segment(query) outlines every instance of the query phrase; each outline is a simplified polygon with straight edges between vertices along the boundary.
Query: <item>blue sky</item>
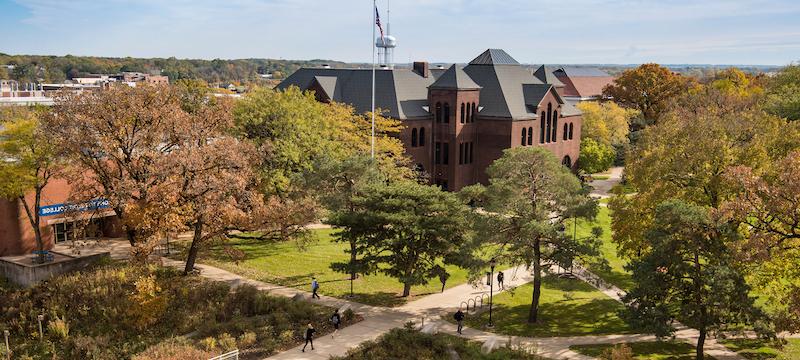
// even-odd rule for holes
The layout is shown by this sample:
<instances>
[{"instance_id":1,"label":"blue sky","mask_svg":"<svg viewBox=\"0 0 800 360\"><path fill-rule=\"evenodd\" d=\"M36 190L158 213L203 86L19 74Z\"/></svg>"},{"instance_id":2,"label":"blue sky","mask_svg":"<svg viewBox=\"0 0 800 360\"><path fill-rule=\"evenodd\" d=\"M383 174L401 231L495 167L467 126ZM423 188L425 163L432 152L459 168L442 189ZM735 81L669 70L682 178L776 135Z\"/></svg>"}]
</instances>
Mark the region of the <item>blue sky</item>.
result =
<instances>
[{"instance_id":1,"label":"blue sky","mask_svg":"<svg viewBox=\"0 0 800 360\"><path fill-rule=\"evenodd\" d=\"M394 0L391 5L391 31L399 40L395 61L427 60L434 62L466 62L487 48L503 48L522 63L621 63L768 64L781 65L800 60L800 0L481 0ZM331 59L355 62L370 62L372 9L370 0L0 0L0 52L15 54L33 54L200 58L234 58ZM379 0L378 4L385 18L386 0Z\"/></svg>"}]
</instances>

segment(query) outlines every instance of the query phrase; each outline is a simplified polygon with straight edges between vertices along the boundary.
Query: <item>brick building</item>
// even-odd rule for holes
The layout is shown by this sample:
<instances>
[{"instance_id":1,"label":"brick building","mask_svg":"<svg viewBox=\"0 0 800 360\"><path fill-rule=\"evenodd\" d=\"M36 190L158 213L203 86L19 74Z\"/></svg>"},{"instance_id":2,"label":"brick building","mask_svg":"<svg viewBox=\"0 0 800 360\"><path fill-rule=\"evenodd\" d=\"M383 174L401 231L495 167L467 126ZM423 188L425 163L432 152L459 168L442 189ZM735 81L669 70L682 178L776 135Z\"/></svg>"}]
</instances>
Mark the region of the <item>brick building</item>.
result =
<instances>
[{"instance_id":1,"label":"brick building","mask_svg":"<svg viewBox=\"0 0 800 360\"><path fill-rule=\"evenodd\" d=\"M574 169L579 155L581 128L581 113L574 107L575 100L567 101L565 91L569 88L559 76L569 80L568 74L563 74L543 66L534 71L520 64L503 50L488 49L463 67L453 65L446 69L431 69L427 62L415 62L412 69L382 68L376 71L376 107L384 111L385 115L402 121L406 127L399 136L406 148L408 154L419 167L430 175L431 182L450 190L458 190L467 185L488 182L486 168L502 155L503 150L520 146L541 146L550 150L567 166ZM285 89L291 86L314 91L317 99L324 102L336 101L353 105L358 112L370 111L372 69L302 68L278 85L277 89Z\"/></svg>"}]
</instances>

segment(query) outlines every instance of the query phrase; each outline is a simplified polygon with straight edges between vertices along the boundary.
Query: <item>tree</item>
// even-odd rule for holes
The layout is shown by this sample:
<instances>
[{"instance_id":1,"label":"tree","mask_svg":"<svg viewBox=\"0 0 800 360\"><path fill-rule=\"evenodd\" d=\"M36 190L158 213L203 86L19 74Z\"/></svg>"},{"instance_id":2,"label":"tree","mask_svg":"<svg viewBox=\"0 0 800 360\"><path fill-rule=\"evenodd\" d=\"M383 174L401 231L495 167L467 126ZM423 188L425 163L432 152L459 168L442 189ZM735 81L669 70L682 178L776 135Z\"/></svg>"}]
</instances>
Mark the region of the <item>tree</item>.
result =
<instances>
[{"instance_id":1,"label":"tree","mask_svg":"<svg viewBox=\"0 0 800 360\"><path fill-rule=\"evenodd\" d=\"M411 286L425 284L443 270L443 265L458 263L460 256L456 256L466 242L466 206L459 202L454 194L442 191L438 187L423 185L409 181L402 181L391 184L376 186L353 199L354 211L334 211L327 221L338 229L340 238L357 240L361 258L362 269L380 272L397 279L404 284L402 296L410 296Z\"/></svg>"},{"instance_id":2,"label":"tree","mask_svg":"<svg viewBox=\"0 0 800 360\"><path fill-rule=\"evenodd\" d=\"M714 222L707 208L676 200L662 203L657 207L654 221L645 235L654 250L634 261L626 268L632 272L635 287L622 299L628 309L626 318L631 322L661 337L674 333L673 322L678 320L699 331L699 337L696 346L696 359L702 360L705 339L709 332L725 330L727 326L744 324L755 325L759 332L767 331L761 326L765 316L754 304L754 300L739 268L735 266L728 248L729 242L736 236L735 229L728 224Z\"/></svg>"},{"instance_id":3,"label":"tree","mask_svg":"<svg viewBox=\"0 0 800 360\"><path fill-rule=\"evenodd\" d=\"M767 95L765 101L765 109L772 114L791 120L800 120L800 65L792 64L781 69L776 76L772 77L767 85Z\"/></svg>"},{"instance_id":4,"label":"tree","mask_svg":"<svg viewBox=\"0 0 800 360\"><path fill-rule=\"evenodd\" d=\"M73 197L86 200L101 197L106 199L123 225L130 243L141 256L149 241L162 239L166 232L178 230L183 226L183 217L177 212L179 191L173 178L176 174L170 157L181 144L182 138L174 131L188 120L188 115L182 108L181 98L175 88L149 86L131 87L119 85L99 92L67 93L58 95L51 115L45 119L46 129L59 139L58 145L69 154L75 166L72 178Z\"/></svg>"},{"instance_id":5,"label":"tree","mask_svg":"<svg viewBox=\"0 0 800 360\"><path fill-rule=\"evenodd\" d=\"M172 179L177 182L174 187L179 189L179 205L185 209L187 227L194 232L183 273L187 274L193 270L200 247L209 240L221 236L231 229L242 229L251 227L252 215L262 212L261 195L256 191L257 181L254 173L256 154L251 144L235 138L228 133L233 125L229 100L210 96L207 88L201 83L183 82L179 85L183 111L189 116L175 130L181 144L169 156L176 174Z\"/></svg>"},{"instance_id":6,"label":"tree","mask_svg":"<svg viewBox=\"0 0 800 360\"><path fill-rule=\"evenodd\" d=\"M12 107L0 109L0 157L0 197L11 199L19 199L23 206L28 220L34 231L35 240L40 254L40 261L44 263L44 243L41 232L39 211L41 204L43 190L59 171L63 165L56 146L57 142L51 135L41 127L40 117L46 110L39 108ZM33 191L32 203L26 195Z\"/></svg>"},{"instance_id":7,"label":"tree","mask_svg":"<svg viewBox=\"0 0 800 360\"><path fill-rule=\"evenodd\" d=\"M615 146L622 146L628 144L628 137L630 122L634 117L638 116L637 110L621 107L613 102L600 102L589 101L578 103L577 107L582 113L581 139L591 139L600 144Z\"/></svg>"},{"instance_id":8,"label":"tree","mask_svg":"<svg viewBox=\"0 0 800 360\"><path fill-rule=\"evenodd\" d=\"M594 139L588 138L581 141L580 148L580 156L578 160L578 167L582 170L591 174L601 172L609 169L614 163L616 155L614 149L611 145L596 142Z\"/></svg>"},{"instance_id":9,"label":"tree","mask_svg":"<svg viewBox=\"0 0 800 360\"><path fill-rule=\"evenodd\" d=\"M476 185L461 190L486 211L479 213L477 222L482 246L492 248L489 244L497 246L492 258L501 263L514 264L525 264L532 268L534 276L532 299L528 322L537 323L543 271L548 271L550 265L557 264L567 268L575 258L589 259L599 254L599 240L595 237L575 240L565 233L565 221L569 218L594 218L597 213L597 205L570 170L562 165L550 151L537 147L520 147L505 150L503 156L492 164L487 171L490 178L488 186Z\"/></svg>"},{"instance_id":10,"label":"tree","mask_svg":"<svg viewBox=\"0 0 800 360\"><path fill-rule=\"evenodd\" d=\"M637 256L649 250L644 234L652 222L656 206L669 199L681 199L690 204L718 208L722 202L734 196L736 192L724 179L724 174L730 166L745 165L760 171L771 166L775 161L800 145L800 137L797 126L787 125L784 120L768 114L753 104L752 99L734 96L711 87L702 87L681 98L670 111L663 116L659 123L643 130L641 139L626 158L625 177L629 186L634 189L635 194L613 197L609 206L613 210L612 225L614 241L618 243L620 252L624 256Z\"/></svg>"},{"instance_id":11,"label":"tree","mask_svg":"<svg viewBox=\"0 0 800 360\"><path fill-rule=\"evenodd\" d=\"M688 89L688 80L680 75L674 73L667 68L653 63L641 65L634 69L626 70L610 84L603 89L603 96L626 108L638 110L642 117L641 122L634 125L631 130L636 131L647 125L656 123L660 117L669 107L670 102Z\"/></svg>"},{"instance_id":12,"label":"tree","mask_svg":"<svg viewBox=\"0 0 800 360\"><path fill-rule=\"evenodd\" d=\"M800 258L800 150L796 150L781 160L775 168L764 174L758 174L751 168L744 166L737 166L728 170L725 177L733 183L738 192L737 196L722 205L720 213L726 218L738 224L744 239L735 248L743 264L751 264L752 279L761 287L761 293L766 296L771 309L777 309L776 313L780 330L797 331L800 327L800 271L796 268Z\"/></svg>"}]
</instances>

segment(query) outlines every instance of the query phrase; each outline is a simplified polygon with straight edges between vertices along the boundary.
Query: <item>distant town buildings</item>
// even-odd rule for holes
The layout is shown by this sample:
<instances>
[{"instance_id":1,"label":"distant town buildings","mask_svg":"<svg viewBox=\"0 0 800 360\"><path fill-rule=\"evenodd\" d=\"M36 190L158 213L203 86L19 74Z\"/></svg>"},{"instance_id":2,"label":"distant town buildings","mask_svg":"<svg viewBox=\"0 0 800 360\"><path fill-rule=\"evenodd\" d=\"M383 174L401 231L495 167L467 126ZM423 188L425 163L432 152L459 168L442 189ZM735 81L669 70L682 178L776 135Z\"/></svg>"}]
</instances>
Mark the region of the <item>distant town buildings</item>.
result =
<instances>
[{"instance_id":1,"label":"distant town buildings","mask_svg":"<svg viewBox=\"0 0 800 360\"><path fill-rule=\"evenodd\" d=\"M136 72L123 72L118 74L91 74L73 78L62 83L20 83L16 81L0 79L0 105L24 105L35 104L52 105L54 92L63 90L72 91L89 91L98 90L116 83L122 83L134 87L138 84L147 84L156 85L169 83L169 77L161 75L154 75Z\"/></svg>"}]
</instances>

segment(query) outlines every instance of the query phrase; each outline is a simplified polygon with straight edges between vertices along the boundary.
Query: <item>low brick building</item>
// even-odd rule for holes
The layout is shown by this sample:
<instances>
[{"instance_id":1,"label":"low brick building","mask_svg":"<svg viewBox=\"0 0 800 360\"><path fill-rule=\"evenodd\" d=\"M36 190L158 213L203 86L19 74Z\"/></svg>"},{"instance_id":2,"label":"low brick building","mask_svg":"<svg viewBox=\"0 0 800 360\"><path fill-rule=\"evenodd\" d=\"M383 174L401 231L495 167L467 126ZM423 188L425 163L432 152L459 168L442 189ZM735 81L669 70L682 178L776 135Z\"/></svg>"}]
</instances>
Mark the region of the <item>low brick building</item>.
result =
<instances>
[{"instance_id":1,"label":"low brick building","mask_svg":"<svg viewBox=\"0 0 800 360\"><path fill-rule=\"evenodd\" d=\"M488 182L486 168L502 155L503 150L520 146L541 146L551 151L567 166L574 169L579 155L581 131L581 115L572 102L565 99L565 85L555 72L543 66L534 71L520 64L502 49L488 49L463 67L453 65L446 69L430 69L427 62L415 62L412 69L382 68L376 71L376 107L382 109L385 115L402 121L405 127L400 136L408 153L418 167L430 175L431 182L449 190L458 190L468 185ZM277 90L295 86L303 90L313 90L318 100L325 102L333 101L350 104L360 113L371 109L371 91L372 69L361 69L302 68L278 85Z\"/></svg>"}]
</instances>

